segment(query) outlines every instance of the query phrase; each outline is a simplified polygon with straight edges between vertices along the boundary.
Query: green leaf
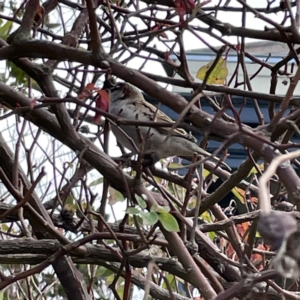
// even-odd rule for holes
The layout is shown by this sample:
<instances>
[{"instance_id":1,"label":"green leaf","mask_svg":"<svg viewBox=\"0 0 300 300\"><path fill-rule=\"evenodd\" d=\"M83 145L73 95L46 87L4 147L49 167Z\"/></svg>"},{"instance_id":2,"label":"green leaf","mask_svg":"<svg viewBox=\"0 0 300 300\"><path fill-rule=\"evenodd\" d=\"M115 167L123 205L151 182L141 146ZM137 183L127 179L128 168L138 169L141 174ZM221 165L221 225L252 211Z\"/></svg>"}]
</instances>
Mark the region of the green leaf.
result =
<instances>
[{"instance_id":1,"label":"green leaf","mask_svg":"<svg viewBox=\"0 0 300 300\"><path fill-rule=\"evenodd\" d=\"M169 273L169 274L166 275L166 277L165 281L164 281L162 286L164 289L168 289L168 287L166 283L166 280L168 280L169 284L170 285L172 290L176 290L177 289L177 285L176 278L174 275Z\"/></svg>"},{"instance_id":2,"label":"green leaf","mask_svg":"<svg viewBox=\"0 0 300 300\"><path fill-rule=\"evenodd\" d=\"M159 205L155 204L151 206L150 210L151 212L164 213L168 213L170 211L170 207L166 206L161 206Z\"/></svg>"},{"instance_id":3,"label":"green leaf","mask_svg":"<svg viewBox=\"0 0 300 300\"><path fill-rule=\"evenodd\" d=\"M126 213L129 214L136 215L140 213L141 211L134 207L129 207L128 209L127 207Z\"/></svg>"},{"instance_id":4,"label":"green leaf","mask_svg":"<svg viewBox=\"0 0 300 300\"><path fill-rule=\"evenodd\" d=\"M59 23L47 23L49 24L44 24L50 29L52 29L60 27L62 25Z\"/></svg>"},{"instance_id":5,"label":"green leaf","mask_svg":"<svg viewBox=\"0 0 300 300\"><path fill-rule=\"evenodd\" d=\"M108 201L110 205L112 205L118 202L122 201L126 200L125 199L122 193L121 193L115 189L111 187L109 187L109 195L108 200L110 201Z\"/></svg>"},{"instance_id":6,"label":"green leaf","mask_svg":"<svg viewBox=\"0 0 300 300\"><path fill-rule=\"evenodd\" d=\"M106 268L102 266L98 266L98 267L95 274L97 277L98 278L103 275L106 271L107 269Z\"/></svg>"},{"instance_id":7,"label":"green leaf","mask_svg":"<svg viewBox=\"0 0 300 300\"><path fill-rule=\"evenodd\" d=\"M112 274L108 276L105 278L107 286L108 285L109 285L114 281L115 275L113 272Z\"/></svg>"},{"instance_id":8,"label":"green leaf","mask_svg":"<svg viewBox=\"0 0 300 300\"><path fill-rule=\"evenodd\" d=\"M78 210L77 209L77 203L73 203L75 204L66 204L63 206L64 214L72 216L76 213L80 211Z\"/></svg>"},{"instance_id":9,"label":"green leaf","mask_svg":"<svg viewBox=\"0 0 300 300\"><path fill-rule=\"evenodd\" d=\"M22 85L26 82L27 82L27 75L23 70L18 67L13 63L9 61L7 63L7 67L9 71L9 77L14 78L15 78L16 82L17 83L15 84Z\"/></svg>"},{"instance_id":10,"label":"green leaf","mask_svg":"<svg viewBox=\"0 0 300 300\"><path fill-rule=\"evenodd\" d=\"M9 228L7 224L6 223L2 223L4 224L1 224L1 230L5 232L7 232Z\"/></svg>"},{"instance_id":11,"label":"green leaf","mask_svg":"<svg viewBox=\"0 0 300 300\"><path fill-rule=\"evenodd\" d=\"M114 272L104 267L99 267L96 273L97 278L105 279L107 277L114 274Z\"/></svg>"},{"instance_id":12,"label":"green leaf","mask_svg":"<svg viewBox=\"0 0 300 300\"><path fill-rule=\"evenodd\" d=\"M158 217L157 213L153 212L140 212L140 214L143 220L143 223L146 225L153 225L158 221Z\"/></svg>"},{"instance_id":13,"label":"green leaf","mask_svg":"<svg viewBox=\"0 0 300 300\"><path fill-rule=\"evenodd\" d=\"M173 195L176 195L176 197L182 198L184 199L186 191L186 189L178 185L174 185L176 184L170 182L168 185L169 192Z\"/></svg>"},{"instance_id":14,"label":"green leaf","mask_svg":"<svg viewBox=\"0 0 300 300\"><path fill-rule=\"evenodd\" d=\"M162 225L167 231L172 232L178 232L180 231L178 223L174 216L173 216L169 213L160 213L158 216L159 220L162 224Z\"/></svg>"},{"instance_id":15,"label":"green leaf","mask_svg":"<svg viewBox=\"0 0 300 300\"><path fill-rule=\"evenodd\" d=\"M72 205L76 204L75 203L73 196L70 195L66 198L65 203L65 204Z\"/></svg>"},{"instance_id":16,"label":"green leaf","mask_svg":"<svg viewBox=\"0 0 300 300\"><path fill-rule=\"evenodd\" d=\"M124 285L119 284L117 288L117 294L119 295L119 299L123 299L124 298L123 294L124 296Z\"/></svg>"},{"instance_id":17,"label":"green leaf","mask_svg":"<svg viewBox=\"0 0 300 300\"><path fill-rule=\"evenodd\" d=\"M136 200L137 200L139 206L143 209L144 209L148 206L147 205L146 201L139 196L138 195L134 195L136 196Z\"/></svg>"},{"instance_id":18,"label":"green leaf","mask_svg":"<svg viewBox=\"0 0 300 300\"><path fill-rule=\"evenodd\" d=\"M103 183L103 177L101 177L93 181L89 184L89 187L96 186L101 183Z\"/></svg>"},{"instance_id":19,"label":"green leaf","mask_svg":"<svg viewBox=\"0 0 300 300\"><path fill-rule=\"evenodd\" d=\"M10 33L13 23L12 21L6 21L4 25L0 27L0 38L5 39L6 41L6 39Z\"/></svg>"},{"instance_id":20,"label":"green leaf","mask_svg":"<svg viewBox=\"0 0 300 300\"><path fill-rule=\"evenodd\" d=\"M216 237L216 233L214 232L209 232L208 235L211 241L214 241L215 237Z\"/></svg>"},{"instance_id":21,"label":"green leaf","mask_svg":"<svg viewBox=\"0 0 300 300\"><path fill-rule=\"evenodd\" d=\"M168 206L160 206L158 210L156 211L159 213L169 213L170 211L170 207Z\"/></svg>"},{"instance_id":22,"label":"green leaf","mask_svg":"<svg viewBox=\"0 0 300 300\"><path fill-rule=\"evenodd\" d=\"M155 176L154 175L155 182L159 184L161 184L163 180L162 178Z\"/></svg>"},{"instance_id":23,"label":"green leaf","mask_svg":"<svg viewBox=\"0 0 300 300\"><path fill-rule=\"evenodd\" d=\"M35 80L31 78L31 87L36 90L41 92L42 94L42 90L39 85Z\"/></svg>"}]
</instances>

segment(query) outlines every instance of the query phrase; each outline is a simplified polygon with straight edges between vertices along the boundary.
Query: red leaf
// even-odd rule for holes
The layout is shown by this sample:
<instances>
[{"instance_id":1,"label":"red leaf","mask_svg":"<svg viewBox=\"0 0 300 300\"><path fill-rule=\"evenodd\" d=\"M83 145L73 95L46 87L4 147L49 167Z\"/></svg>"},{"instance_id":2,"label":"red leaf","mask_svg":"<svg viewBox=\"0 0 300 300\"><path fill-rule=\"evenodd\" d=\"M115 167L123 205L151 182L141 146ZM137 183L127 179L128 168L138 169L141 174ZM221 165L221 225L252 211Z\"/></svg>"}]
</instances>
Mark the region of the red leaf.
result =
<instances>
[{"instance_id":1,"label":"red leaf","mask_svg":"<svg viewBox=\"0 0 300 300\"><path fill-rule=\"evenodd\" d=\"M195 7L195 3L194 0L175 0L174 3L175 9L178 15L179 15L180 21L182 24L184 21L183 16L188 13L191 13Z\"/></svg>"},{"instance_id":2,"label":"red leaf","mask_svg":"<svg viewBox=\"0 0 300 300\"><path fill-rule=\"evenodd\" d=\"M109 95L107 91L105 90L99 90L98 93L98 97L96 101L96 107L102 110L107 112L108 111L109 103Z\"/></svg>"},{"instance_id":3,"label":"red leaf","mask_svg":"<svg viewBox=\"0 0 300 300\"><path fill-rule=\"evenodd\" d=\"M166 32L160 32L159 35L160 36L163 38L168 39L168 36Z\"/></svg>"},{"instance_id":4,"label":"red leaf","mask_svg":"<svg viewBox=\"0 0 300 300\"><path fill-rule=\"evenodd\" d=\"M90 92L84 90L82 93L78 94L77 98L80 100L84 100L92 93L88 93Z\"/></svg>"},{"instance_id":5,"label":"red leaf","mask_svg":"<svg viewBox=\"0 0 300 300\"><path fill-rule=\"evenodd\" d=\"M85 88L86 89L90 91L93 91L95 88L95 84L93 83L88 83Z\"/></svg>"},{"instance_id":6,"label":"red leaf","mask_svg":"<svg viewBox=\"0 0 300 300\"><path fill-rule=\"evenodd\" d=\"M95 124L100 125L104 122L103 121L100 114L96 114L93 119Z\"/></svg>"},{"instance_id":7,"label":"red leaf","mask_svg":"<svg viewBox=\"0 0 300 300\"><path fill-rule=\"evenodd\" d=\"M195 4L194 0L183 0L183 2L187 12L190 13L195 9Z\"/></svg>"},{"instance_id":8,"label":"red leaf","mask_svg":"<svg viewBox=\"0 0 300 300\"><path fill-rule=\"evenodd\" d=\"M37 99L35 99L31 101L30 106L32 110L35 106L37 102Z\"/></svg>"},{"instance_id":9,"label":"red leaf","mask_svg":"<svg viewBox=\"0 0 300 300\"><path fill-rule=\"evenodd\" d=\"M161 32L157 34L163 38L168 39L168 34L167 36L166 32ZM157 31L163 27L164 26L160 24L156 26L153 28L153 31Z\"/></svg>"},{"instance_id":10,"label":"red leaf","mask_svg":"<svg viewBox=\"0 0 300 300\"><path fill-rule=\"evenodd\" d=\"M36 23L40 21L42 19L45 12L44 7L39 5L37 9L36 16L35 14L34 20Z\"/></svg>"},{"instance_id":11,"label":"red leaf","mask_svg":"<svg viewBox=\"0 0 300 300\"><path fill-rule=\"evenodd\" d=\"M40 18L41 19L44 13L44 8L43 7L39 5L37 11L37 13Z\"/></svg>"},{"instance_id":12,"label":"red leaf","mask_svg":"<svg viewBox=\"0 0 300 300\"><path fill-rule=\"evenodd\" d=\"M252 253L251 259L252 263L256 266L257 269L262 270L263 268L263 263L262 265L263 260L263 256L261 254L255 253L253 255ZM270 247L269 246L265 246L261 244L257 246L257 250L258 249L265 251L270 251Z\"/></svg>"},{"instance_id":13,"label":"red leaf","mask_svg":"<svg viewBox=\"0 0 300 300\"><path fill-rule=\"evenodd\" d=\"M98 88L95 88L95 84L93 83L88 83L84 88L82 92L83 93L78 94L77 98L80 100L84 100L91 95L93 91L98 90Z\"/></svg>"},{"instance_id":14,"label":"red leaf","mask_svg":"<svg viewBox=\"0 0 300 300\"><path fill-rule=\"evenodd\" d=\"M96 108L100 109L106 112L108 111L109 105L109 93L105 90L99 90L98 92L98 96L96 100ZM99 113L97 112L94 117L94 119L95 123L100 124L102 123L101 118L101 113Z\"/></svg>"},{"instance_id":15,"label":"red leaf","mask_svg":"<svg viewBox=\"0 0 300 300\"><path fill-rule=\"evenodd\" d=\"M187 13L185 7L179 6L177 8L176 6L176 11L178 14L180 18L180 19Z\"/></svg>"},{"instance_id":16,"label":"red leaf","mask_svg":"<svg viewBox=\"0 0 300 300\"><path fill-rule=\"evenodd\" d=\"M180 7L181 6L181 2L183 1L179 0L175 0L174 3L175 7Z\"/></svg>"},{"instance_id":17,"label":"red leaf","mask_svg":"<svg viewBox=\"0 0 300 300\"><path fill-rule=\"evenodd\" d=\"M170 57L170 51L166 51L165 54L165 60L168 61Z\"/></svg>"}]
</instances>

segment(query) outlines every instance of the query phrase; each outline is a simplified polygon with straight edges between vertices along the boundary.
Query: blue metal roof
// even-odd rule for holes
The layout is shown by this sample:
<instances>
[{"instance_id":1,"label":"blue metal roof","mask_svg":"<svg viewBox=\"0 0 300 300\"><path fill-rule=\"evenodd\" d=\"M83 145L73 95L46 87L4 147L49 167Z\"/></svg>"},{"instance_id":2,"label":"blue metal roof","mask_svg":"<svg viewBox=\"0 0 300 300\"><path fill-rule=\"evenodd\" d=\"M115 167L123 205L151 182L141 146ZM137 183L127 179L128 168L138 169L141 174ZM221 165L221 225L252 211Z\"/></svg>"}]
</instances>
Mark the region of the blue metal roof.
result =
<instances>
[{"instance_id":1,"label":"blue metal roof","mask_svg":"<svg viewBox=\"0 0 300 300\"><path fill-rule=\"evenodd\" d=\"M212 54L186 54L186 57L187 61L213 61L216 57L216 55ZM270 56L267 62L271 64L275 64L281 61L284 58L281 56ZM235 63L239 60L238 59L237 55L228 55L227 60L228 63ZM266 60L267 56L259 55L258 56L254 56L258 59L264 61ZM248 63L255 63L250 59L246 57L245 58L245 62ZM174 55L170 55L170 59L177 60L177 57ZM295 62L294 58L287 63L295 63Z\"/></svg>"},{"instance_id":2,"label":"blue metal roof","mask_svg":"<svg viewBox=\"0 0 300 300\"><path fill-rule=\"evenodd\" d=\"M243 146L239 144L234 144L230 146L228 151L230 155L226 160L226 163L233 169L238 168L247 156L246 152ZM251 100L249 100L246 105L243 109L240 115L241 121L249 126L254 127L258 126L258 120ZM267 108L268 106L268 102L259 100L260 107L266 123L270 121ZM171 118L175 120L178 116L178 114L165 105L161 105L159 108ZM215 151L221 144L221 142L210 140L208 146L207 151L211 153ZM242 97L233 96L232 100L236 109L239 110L240 106L242 105L243 99ZM202 109L210 114L214 114L213 110L204 99L201 103L202 105ZM146 100L154 104L157 104L157 101L150 97L145 95ZM296 143L300 143L300 138L296 135L292 140ZM203 138L199 135L195 135L199 143L199 141ZM233 116L232 112L228 110L226 113L231 116ZM184 95L187 99L190 96Z\"/></svg>"}]
</instances>

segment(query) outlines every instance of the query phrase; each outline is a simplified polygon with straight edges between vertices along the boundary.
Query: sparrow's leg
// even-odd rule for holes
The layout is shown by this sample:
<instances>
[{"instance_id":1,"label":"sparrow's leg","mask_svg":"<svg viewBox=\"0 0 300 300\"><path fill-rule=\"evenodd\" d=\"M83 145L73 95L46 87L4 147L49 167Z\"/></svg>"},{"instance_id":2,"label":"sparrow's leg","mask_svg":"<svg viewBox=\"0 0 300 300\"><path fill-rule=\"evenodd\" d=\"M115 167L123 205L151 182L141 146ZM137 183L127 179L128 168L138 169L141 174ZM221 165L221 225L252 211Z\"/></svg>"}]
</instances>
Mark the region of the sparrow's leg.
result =
<instances>
[{"instance_id":1,"label":"sparrow's leg","mask_svg":"<svg viewBox=\"0 0 300 300\"><path fill-rule=\"evenodd\" d=\"M142 159L142 166L145 167L150 167L154 166L155 163L159 161L159 156L154 152L151 152L143 154ZM122 156L118 157L114 157L112 158L115 162L120 163L122 163L122 166L125 167L129 167L131 163L131 157L135 155L135 153L124 153ZM132 161L132 162L136 162L134 161Z\"/></svg>"},{"instance_id":2,"label":"sparrow's leg","mask_svg":"<svg viewBox=\"0 0 300 300\"><path fill-rule=\"evenodd\" d=\"M112 159L117 163L121 163L123 167L130 167L131 161L131 157L135 154L133 153L124 153L122 156L118 157L113 157Z\"/></svg>"}]
</instances>

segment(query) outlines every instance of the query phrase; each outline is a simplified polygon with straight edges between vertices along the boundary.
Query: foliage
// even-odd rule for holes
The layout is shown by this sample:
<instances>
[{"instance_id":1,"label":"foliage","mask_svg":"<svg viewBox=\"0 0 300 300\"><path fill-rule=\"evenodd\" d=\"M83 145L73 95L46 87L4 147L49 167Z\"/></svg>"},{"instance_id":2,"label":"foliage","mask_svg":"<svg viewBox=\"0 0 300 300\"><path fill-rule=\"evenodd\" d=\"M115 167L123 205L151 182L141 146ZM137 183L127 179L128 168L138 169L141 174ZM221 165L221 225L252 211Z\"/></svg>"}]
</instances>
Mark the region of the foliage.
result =
<instances>
[{"instance_id":1,"label":"foliage","mask_svg":"<svg viewBox=\"0 0 300 300\"><path fill-rule=\"evenodd\" d=\"M199 69L196 76L199 79L204 80L206 76L208 76L206 82L209 84L224 84L228 74L228 70L226 64L226 59L220 57L218 61L216 63L214 67L213 68L214 61L210 62ZM207 73L210 72L210 74Z\"/></svg>"},{"instance_id":2,"label":"foliage","mask_svg":"<svg viewBox=\"0 0 300 300\"><path fill-rule=\"evenodd\" d=\"M209 1L177 0L51 1L30 0L2 2L0 24L1 58L0 85L0 195L1 240L0 245L0 299L218 299L297 299L299 290L295 277L300 275L297 222L294 217L299 217L300 201L297 153L300 117L299 100L295 96L300 75L299 1ZM202 136L201 146L205 147L213 141L219 141L215 154L229 162L237 144L246 160L231 172L209 159L200 163L198 157L188 164L180 158L165 158L150 168L142 164L142 156L129 156L126 149L119 147L110 132L110 124L126 126L127 120L108 114L109 94L103 83L113 79L117 81L127 81L143 91L150 101L157 101L159 109L168 109L180 114L172 125ZM249 37L272 46L263 58L249 42ZM207 58L197 65L191 58L202 53ZM270 86L264 90L256 90L262 77ZM251 124L245 122L245 115L250 113L256 119ZM272 47L281 44L284 53L275 53ZM274 260L281 266L273 269L272 260L276 253L270 250L279 250ZM284 90L285 95L278 95L278 89ZM282 280L288 273L292 279ZM272 163L284 158L275 167ZM190 48L203 49L195 53ZM260 207L263 213L259 221Z\"/></svg>"}]
</instances>

